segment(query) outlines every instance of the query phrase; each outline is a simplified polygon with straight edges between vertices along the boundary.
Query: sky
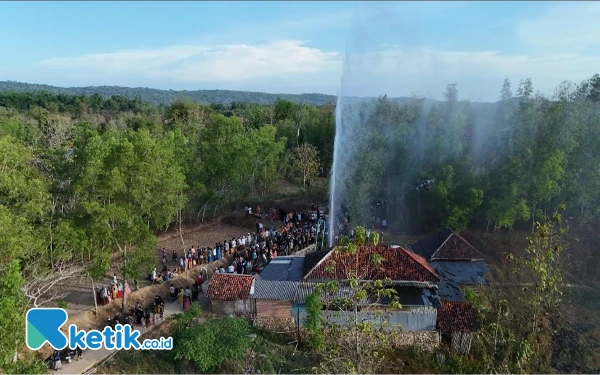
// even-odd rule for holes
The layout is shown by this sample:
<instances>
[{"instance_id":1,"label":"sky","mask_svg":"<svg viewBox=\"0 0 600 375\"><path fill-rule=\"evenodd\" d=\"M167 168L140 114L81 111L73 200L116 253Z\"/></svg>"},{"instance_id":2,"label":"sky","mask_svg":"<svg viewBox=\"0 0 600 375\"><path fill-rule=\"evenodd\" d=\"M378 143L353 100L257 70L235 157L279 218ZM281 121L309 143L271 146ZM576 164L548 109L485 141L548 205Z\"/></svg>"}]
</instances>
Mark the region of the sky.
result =
<instances>
[{"instance_id":1,"label":"sky","mask_svg":"<svg viewBox=\"0 0 600 375\"><path fill-rule=\"evenodd\" d=\"M536 89L549 96L562 81L579 82L600 71L600 2L346 2L342 1L268 2L141 2L69 2L0 2L0 79L63 86L114 85L178 90L223 89L280 93L314 93L371 96L421 96L442 99L447 84L457 83L460 99L490 101L497 100L504 78L509 78L515 90L520 79L531 78Z\"/></svg>"}]
</instances>

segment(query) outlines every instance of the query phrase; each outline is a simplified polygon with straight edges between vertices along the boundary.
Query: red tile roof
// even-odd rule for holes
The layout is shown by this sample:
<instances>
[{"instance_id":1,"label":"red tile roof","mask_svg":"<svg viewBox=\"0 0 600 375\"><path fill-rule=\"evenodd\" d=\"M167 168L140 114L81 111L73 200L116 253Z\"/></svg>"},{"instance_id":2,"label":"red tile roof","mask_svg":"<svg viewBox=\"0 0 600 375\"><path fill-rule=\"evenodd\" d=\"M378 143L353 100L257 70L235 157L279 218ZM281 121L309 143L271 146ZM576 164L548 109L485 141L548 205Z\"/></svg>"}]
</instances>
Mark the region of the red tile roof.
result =
<instances>
[{"instance_id":1,"label":"red tile roof","mask_svg":"<svg viewBox=\"0 0 600 375\"><path fill-rule=\"evenodd\" d=\"M241 300L249 299L252 286L254 279L253 275L225 274L214 274L209 281L207 294L210 299L226 301Z\"/></svg>"},{"instance_id":2,"label":"red tile roof","mask_svg":"<svg viewBox=\"0 0 600 375\"><path fill-rule=\"evenodd\" d=\"M462 237L454 232L453 231L431 257L431 260L484 260L484 257L470 244Z\"/></svg>"},{"instance_id":3,"label":"red tile roof","mask_svg":"<svg viewBox=\"0 0 600 375\"><path fill-rule=\"evenodd\" d=\"M304 279L346 279L353 276L363 280L368 280L389 278L396 281L439 282L439 277L433 268L429 265L425 259L401 247L394 248L388 247L360 247L354 255L350 254L344 250L336 248L326 256L306 275ZM374 262L376 253L384 259L379 265Z\"/></svg>"},{"instance_id":4,"label":"red tile roof","mask_svg":"<svg viewBox=\"0 0 600 375\"><path fill-rule=\"evenodd\" d=\"M466 332L477 332L480 328L480 324L477 312L471 303L463 301L441 301L442 305L438 310L437 321L437 326L441 333Z\"/></svg>"}]
</instances>

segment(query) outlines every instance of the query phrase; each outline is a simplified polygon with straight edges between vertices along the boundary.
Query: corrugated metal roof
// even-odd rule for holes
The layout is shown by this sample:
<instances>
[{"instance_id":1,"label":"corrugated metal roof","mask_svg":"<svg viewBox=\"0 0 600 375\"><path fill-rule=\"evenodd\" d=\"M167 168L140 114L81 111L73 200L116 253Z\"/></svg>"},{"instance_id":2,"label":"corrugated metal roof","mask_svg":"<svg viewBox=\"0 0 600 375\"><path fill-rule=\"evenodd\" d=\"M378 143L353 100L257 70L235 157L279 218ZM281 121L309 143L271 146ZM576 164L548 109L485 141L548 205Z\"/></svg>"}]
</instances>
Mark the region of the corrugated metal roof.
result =
<instances>
[{"instance_id":1,"label":"corrugated metal roof","mask_svg":"<svg viewBox=\"0 0 600 375\"><path fill-rule=\"evenodd\" d=\"M256 279L254 286L254 291L250 298L261 299L286 300L294 301L296 298L298 290L298 283L293 281L279 281Z\"/></svg>"},{"instance_id":2,"label":"corrugated metal roof","mask_svg":"<svg viewBox=\"0 0 600 375\"><path fill-rule=\"evenodd\" d=\"M431 264L443 281L449 281L461 284L478 284L483 283L487 284L486 275L488 271L487 265L482 261L476 261L472 262L468 261L434 261L436 262L431 262Z\"/></svg>"},{"instance_id":3,"label":"corrugated metal roof","mask_svg":"<svg viewBox=\"0 0 600 375\"><path fill-rule=\"evenodd\" d=\"M272 260L260 273L260 278L264 280L279 281L299 281L303 278L304 257L294 256L286 256L284 257L278 257Z\"/></svg>"}]
</instances>

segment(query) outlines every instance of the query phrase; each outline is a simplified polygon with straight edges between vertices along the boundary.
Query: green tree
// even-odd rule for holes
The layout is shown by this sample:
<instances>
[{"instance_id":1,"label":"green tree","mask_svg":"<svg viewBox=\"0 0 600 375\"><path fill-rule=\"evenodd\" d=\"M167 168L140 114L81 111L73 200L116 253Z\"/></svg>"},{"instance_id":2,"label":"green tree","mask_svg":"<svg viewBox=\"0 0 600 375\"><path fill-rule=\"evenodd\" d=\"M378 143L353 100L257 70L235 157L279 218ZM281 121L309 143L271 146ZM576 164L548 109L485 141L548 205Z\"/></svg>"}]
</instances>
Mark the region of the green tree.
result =
<instances>
[{"instance_id":1,"label":"green tree","mask_svg":"<svg viewBox=\"0 0 600 375\"><path fill-rule=\"evenodd\" d=\"M525 250L523 264L533 284L532 292L530 298L532 309L532 332L536 332L541 323L539 318L557 313L557 306L562 302L564 285L563 276L563 263L562 254L567 245L565 237L567 229L563 224L561 213L556 213L550 217L545 218L542 222L536 222L535 232L527 238L528 245ZM564 211L564 205L560 209Z\"/></svg>"},{"instance_id":2,"label":"green tree","mask_svg":"<svg viewBox=\"0 0 600 375\"><path fill-rule=\"evenodd\" d=\"M204 202L201 211L204 218L204 212L210 203L214 204L214 214L219 206L229 203L237 198L244 198L249 192L248 180L251 176L253 159L256 155L256 149L252 146L251 139L238 118L228 118L219 114L214 116L210 124L203 130L198 148L198 157L203 165L200 174L201 181L208 191L203 198Z\"/></svg>"},{"instance_id":3,"label":"green tree","mask_svg":"<svg viewBox=\"0 0 600 375\"><path fill-rule=\"evenodd\" d=\"M302 182L302 187L306 188L307 183L310 184L319 173L320 164L318 152L316 148L309 144L303 144L303 145L295 149L292 159L293 167L296 172L300 177Z\"/></svg>"},{"instance_id":4,"label":"green tree","mask_svg":"<svg viewBox=\"0 0 600 375\"><path fill-rule=\"evenodd\" d=\"M81 152L80 173L74 190L82 197L82 206L88 222L91 241L102 249L117 250L120 254L120 271L125 279L137 278L145 265L154 265L154 255L152 251L157 241L151 228L163 228L172 221L176 213L185 203L183 192L185 188L184 176L175 160L174 142L171 133L167 133L164 138L153 139L147 129L138 132L120 133L110 131L100 136L91 137ZM123 309L126 305L125 297L123 298Z\"/></svg>"},{"instance_id":5,"label":"green tree","mask_svg":"<svg viewBox=\"0 0 600 375\"><path fill-rule=\"evenodd\" d=\"M177 337L173 351L175 360L185 360L190 362L195 366L196 370L204 373L215 372L221 365L227 361L238 360L244 357L246 351L250 346L250 341L248 336L250 332L250 327L247 321L242 318L225 317L218 319L211 319L202 324L190 327L182 331Z\"/></svg>"},{"instance_id":6,"label":"green tree","mask_svg":"<svg viewBox=\"0 0 600 375\"><path fill-rule=\"evenodd\" d=\"M251 131L251 136L252 146L256 155L253 160L252 176L250 180L251 184L251 190L258 190L264 193L268 192L271 188L282 175L282 170L285 165L284 152L286 142L285 138L276 140L276 127L267 125Z\"/></svg>"}]
</instances>

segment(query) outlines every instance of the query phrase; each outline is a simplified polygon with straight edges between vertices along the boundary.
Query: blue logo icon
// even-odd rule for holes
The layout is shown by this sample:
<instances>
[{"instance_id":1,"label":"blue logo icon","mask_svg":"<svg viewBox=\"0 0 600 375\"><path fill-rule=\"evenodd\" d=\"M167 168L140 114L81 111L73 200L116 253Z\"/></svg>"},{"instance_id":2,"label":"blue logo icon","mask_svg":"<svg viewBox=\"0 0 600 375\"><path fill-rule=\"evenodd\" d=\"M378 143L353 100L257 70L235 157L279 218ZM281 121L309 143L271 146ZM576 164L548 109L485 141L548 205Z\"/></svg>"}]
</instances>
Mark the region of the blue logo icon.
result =
<instances>
[{"instance_id":1,"label":"blue logo icon","mask_svg":"<svg viewBox=\"0 0 600 375\"><path fill-rule=\"evenodd\" d=\"M59 308L32 308L26 312L26 344L29 349L34 350L39 350L47 341L55 350L61 350L68 346L68 339L60 330L61 326L66 323L68 316L67 312L63 309Z\"/></svg>"},{"instance_id":2,"label":"blue logo icon","mask_svg":"<svg viewBox=\"0 0 600 375\"><path fill-rule=\"evenodd\" d=\"M97 350L103 347L110 350L131 349L142 350L171 350L173 346L173 341L172 337L156 339L140 339L141 332L133 329L130 325L117 324L114 328L107 326L102 331L94 330L85 331L79 330L72 323L68 328L68 337L59 329L66 323L68 316L66 310L59 308L32 308L26 312L26 345L31 350L39 350L47 341L55 350L61 350L67 347L73 350L77 348L84 349Z\"/></svg>"}]
</instances>

